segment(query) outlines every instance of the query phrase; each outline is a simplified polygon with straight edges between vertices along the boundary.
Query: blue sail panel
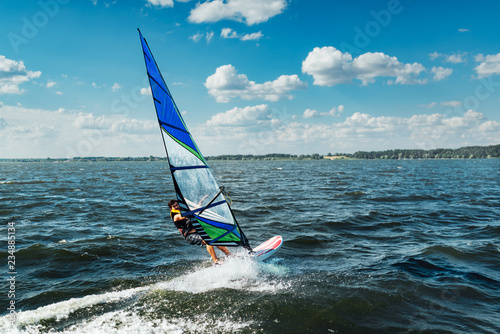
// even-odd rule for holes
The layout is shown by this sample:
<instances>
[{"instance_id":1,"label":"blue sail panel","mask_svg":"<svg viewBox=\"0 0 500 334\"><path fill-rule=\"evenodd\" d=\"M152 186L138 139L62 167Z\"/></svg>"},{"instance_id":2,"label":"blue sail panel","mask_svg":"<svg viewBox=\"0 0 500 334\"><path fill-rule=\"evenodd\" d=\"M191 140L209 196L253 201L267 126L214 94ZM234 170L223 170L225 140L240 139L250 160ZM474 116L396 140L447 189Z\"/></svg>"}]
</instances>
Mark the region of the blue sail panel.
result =
<instances>
[{"instance_id":1,"label":"blue sail panel","mask_svg":"<svg viewBox=\"0 0 500 334\"><path fill-rule=\"evenodd\" d=\"M164 81L160 71L156 63L147 43L141 33L139 32L145 60L152 93L159 122L163 129L176 140L189 148L189 150L203 160L202 156L190 134L178 110Z\"/></svg>"}]
</instances>

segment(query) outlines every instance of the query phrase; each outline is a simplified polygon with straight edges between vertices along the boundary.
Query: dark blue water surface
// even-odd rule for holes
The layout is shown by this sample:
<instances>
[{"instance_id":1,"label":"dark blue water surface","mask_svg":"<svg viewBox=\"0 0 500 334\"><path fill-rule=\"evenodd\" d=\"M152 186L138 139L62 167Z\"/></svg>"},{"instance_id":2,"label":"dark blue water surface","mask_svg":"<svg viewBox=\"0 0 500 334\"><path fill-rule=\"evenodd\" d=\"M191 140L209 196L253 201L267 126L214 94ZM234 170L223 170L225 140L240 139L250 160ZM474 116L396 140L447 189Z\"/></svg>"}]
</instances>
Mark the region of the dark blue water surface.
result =
<instances>
[{"instance_id":1,"label":"dark blue water surface","mask_svg":"<svg viewBox=\"0 0 500 334\"><path fill-rule=\"evenodd\" d=\"M244 161L209 162L220 185L225 186L234 202L232 207L251 244L255 246L276 234L282 235L285 241L279 253L267 262L257 263L245 258L230 258L221 266L212 266L207 252L203 248L187 245L168 219L167 203L174 195L167 164L163 162L37 163L0 163L0 216L2 220L4 272L0 295L0 333L206 333L500 333L500 159L483 160L341 161ZM9 285L7 240L9 223L15 226L15 287ZM13 299L16 310L15 319L7 309ZM7 296L14 287L15 299Z\"/></svg>"}]
</instances>

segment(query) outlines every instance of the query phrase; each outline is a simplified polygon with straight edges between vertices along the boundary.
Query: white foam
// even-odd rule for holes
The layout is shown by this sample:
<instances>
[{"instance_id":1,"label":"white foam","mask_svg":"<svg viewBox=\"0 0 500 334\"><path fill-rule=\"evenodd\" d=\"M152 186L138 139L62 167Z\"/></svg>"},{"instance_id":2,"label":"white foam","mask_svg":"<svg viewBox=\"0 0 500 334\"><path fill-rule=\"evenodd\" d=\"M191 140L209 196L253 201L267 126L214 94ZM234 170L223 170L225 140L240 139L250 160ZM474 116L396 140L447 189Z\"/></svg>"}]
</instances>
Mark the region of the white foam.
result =
<instances>
[{"instance_id":1,"label":"white foam","mask_svg":"<svg viewBox=\"0 0 500 334\"><path fill-rule=\"evenodd\" d=\"M251 322L243 323L238 323L224 319L212 320L206 319L204 315L200 315L189 318L157 319L153 319L141 316L136 312L128 310L120 310L106 313L102 315L84 320L77 324L70 326L59 333L70 334L91 334L100 333L113 334L134 333L141 334L172 333L198 332L203 333L214 332L234 332L251 325ZM38 324L27 325L24 330L14 329L6 333L15 334L37 334L46 333L47 329L43 326Z\"/></svg>"},{"instance_id":2,"label":"white foam","mask_svg":"<svg viewBox=\"0 0 500 334\"><path fill-rule=\"evenodd\" d=\"M140 287L138 288L106 293L98 295L90 295L79 298L75 298L41 307L35 310L23 311L16 313L16 324L19 326L31 325L36 324L45 319L54 319L57 321L67 318L69 314L77 310L95 305L101 303L109 303L114 302L128 298L136 294L150 289L150 287ZM0 329L11 328L11 319L10 314L1 318L0 319Z\"/></svg>"},{"instance_id":3,"label":"white foam","mask_svg":"<svg viewBox=\"0 0 500 334\"><path fill-rule=\"evenodd\" d=\"M194 293L201 293L224 288L251 291L272 292L289 287L285 284L281 284L281 280L269 280L267 275L262 271L272 272L272 265L256 262L247 257L232 257L225 260L223 265L199 269L193 272L173 279L173 280L156 284L156 288L165 290L182 291ZM280 274L284 274L283 270Z\"/></svg>"},{"instance_id":4,"label":"white foam","mask_svg":"<svg viewBox=\"0 0 500 334\"><path fill-rule=\"evenodd\" d=\"M235 257L227 259L223 265L198 268L193 272L165 281L146 286L71 299L41 307L35 310L21 311L16 314L16 326L12 327L10 314L0 318L0 333L24 333L37 334L50 330L39 324L44 320L51 320L59 321L69 318L73 312L100 304L120 302L140 294L162 290L166 290L193 293L200 293L225 288L241 290L274 293L279 290L290 288L288 283L284 283L280 277L273 277L276 275L281 276L287 272L286 268L275 263L260 263L252 260L247 257L239 258ZM227 319L208 319L203 313L188 319L155 319L154 309L144 310L135 310L136 305L131 305L129 309L111 311L101 315L82 320L66 329L63 333L182 333L186 331L209 332L213 331L224 332L233 332L250 325L249 323L235 323ZM152 313L153 317L147 317L147 313Z\"/></svg>"}]
</instances>

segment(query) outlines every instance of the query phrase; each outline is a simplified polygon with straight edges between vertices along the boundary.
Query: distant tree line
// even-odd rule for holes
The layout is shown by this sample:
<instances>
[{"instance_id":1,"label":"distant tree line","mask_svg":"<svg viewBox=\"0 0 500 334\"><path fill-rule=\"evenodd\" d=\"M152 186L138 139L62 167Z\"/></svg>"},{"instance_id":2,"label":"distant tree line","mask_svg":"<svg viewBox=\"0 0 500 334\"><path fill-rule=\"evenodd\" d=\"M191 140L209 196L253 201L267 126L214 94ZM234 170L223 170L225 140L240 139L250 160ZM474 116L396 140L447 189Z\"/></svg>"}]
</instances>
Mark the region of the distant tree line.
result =
<instances>
[{"instance_id":1,"label":"distant tree line","mask_svg":"<svg viewBox=\"0 0 500 334\"><path fill-rule=\"evenodd\" d=\"M206 160L312 160L316 160L323 159L322 155L316 153L307 155L299 155L276 153L260 155L240 155L242 154L234 155L228 155L210 156L206 157Z\"/></svg>"},{"instance_id":2,"label":"distant tree line","mask_svg":"<svg viewBox=\"0 0 500 334\"><path fill-rule=\"evenodd\" d=\"M241 154L235 155L229 155L209 156L205 158L208 160L321 160L327 157L336 157L349 159L468 159L491 158L500 158L500 143L499 145L483 146L473 146L454 149L433 149L429 150L413 149L400 149L368 152L364 151L359 151L353 154L347 154L337 153L333 154L329 153L325 156L316 153L305 155L303 154L299 155L276 153L261 155L245 155ZM14 161L15 162L58 162L73 161L77 162L128 161L166 161L167 157L160 157L151 156L147 157L76 157L69 159L60 158L56 159L49 158L43 159L30 158L18 159L0 159L0 162Z\"/></svg>"},{"instance_id":3,"label":"distant tree line","mask_svg":"<svg viewBox=\"0 0 500 334\"><path fill-rule=\"evenodd\" d=\"M409 149L401 149L381 151L373 151L371 152L359 151L351 155L346 155L346 156L357 159L464 159L487 158L500 158L500 145L493 145L491 146L473 146L454 149L433 149L429 150Z\"/></svg>"}]
</instances>

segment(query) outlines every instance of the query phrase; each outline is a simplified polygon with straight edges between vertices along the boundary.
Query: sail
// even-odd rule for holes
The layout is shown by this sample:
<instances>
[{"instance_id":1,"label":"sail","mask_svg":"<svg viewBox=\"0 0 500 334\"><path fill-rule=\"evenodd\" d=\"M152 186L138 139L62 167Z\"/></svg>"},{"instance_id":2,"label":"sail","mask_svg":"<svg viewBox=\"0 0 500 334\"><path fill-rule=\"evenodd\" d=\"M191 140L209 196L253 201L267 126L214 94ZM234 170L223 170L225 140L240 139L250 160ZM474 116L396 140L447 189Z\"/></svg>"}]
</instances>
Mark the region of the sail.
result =
<instances>
[{"instance_id":1,"label":"sail","mask_svg":"<svg viewBox=\"0 0 500 334\"><path fill-rule=\"evenodd\" d=\"M193 226L202 237L207 244L222 246L237 246L242 245L249 248L247 239L241 230L227 201L224 196L223 191L218 185L186 125L163 78L146 41L139 30L139 32L154 103L166 151L177 198L183 215L192 217Z\"/></svg>"}]
</instances>

